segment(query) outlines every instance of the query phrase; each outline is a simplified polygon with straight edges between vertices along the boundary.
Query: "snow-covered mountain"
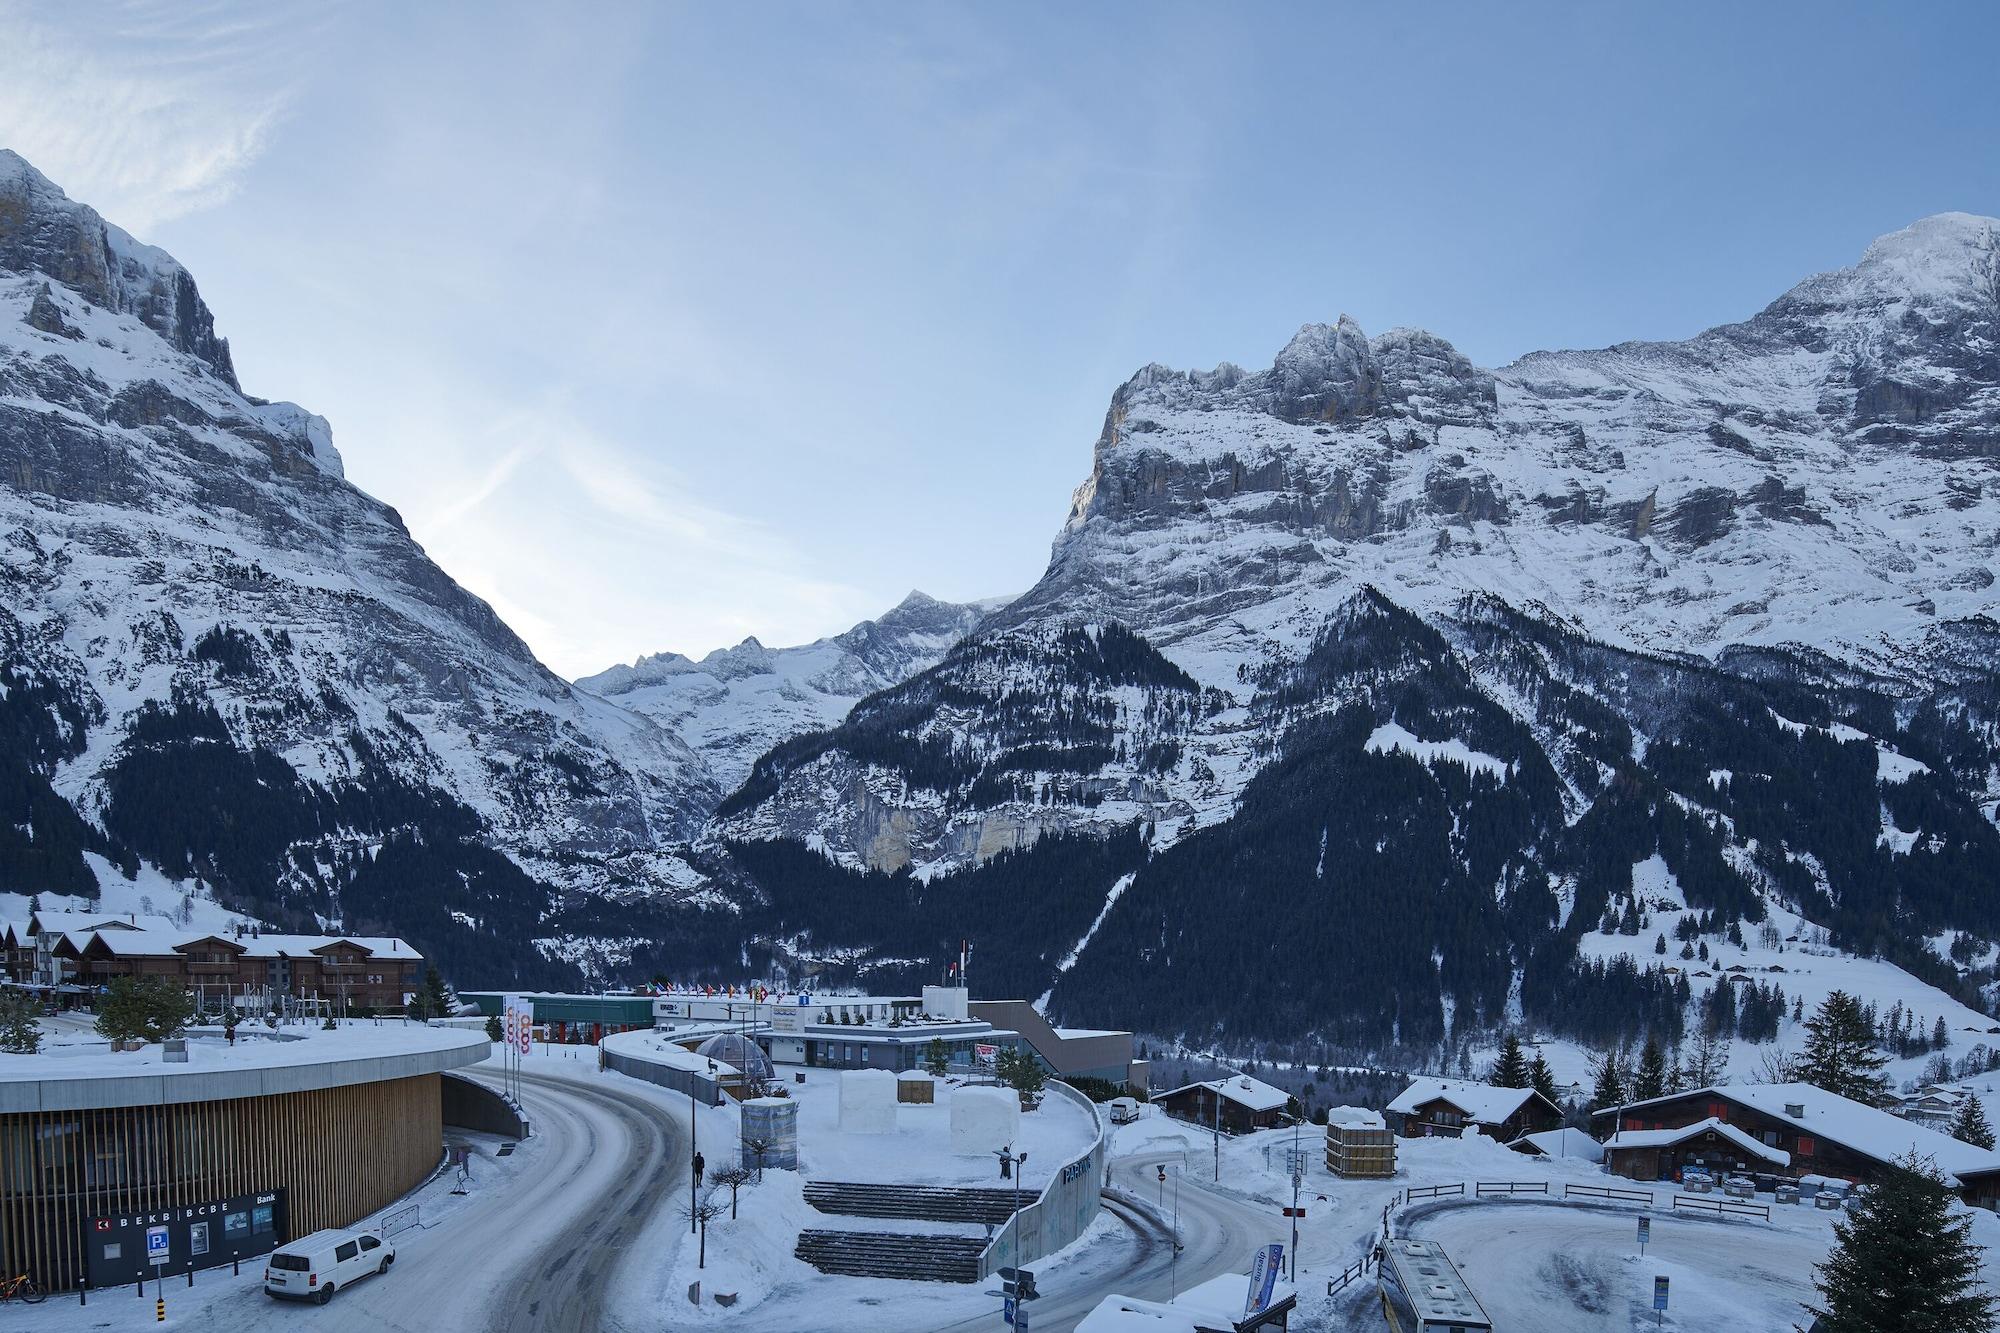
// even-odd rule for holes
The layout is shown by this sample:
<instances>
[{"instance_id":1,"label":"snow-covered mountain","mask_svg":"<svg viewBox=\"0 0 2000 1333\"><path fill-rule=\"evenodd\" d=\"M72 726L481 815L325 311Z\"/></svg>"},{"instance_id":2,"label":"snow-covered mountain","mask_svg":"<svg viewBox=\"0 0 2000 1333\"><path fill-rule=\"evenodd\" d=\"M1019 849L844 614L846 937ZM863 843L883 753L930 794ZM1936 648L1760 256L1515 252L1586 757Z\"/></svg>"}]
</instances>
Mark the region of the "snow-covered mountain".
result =
<instances>
[{"instance_id":1,"label":"snow-covered mountain","mask_svg":"<svg viewBox=\"0 0 2000 1333\"><path fill-rule=\"evenodd\" d=\"M13 152L0 151L0 787L0 867L13 887L88 893L95 879L85 854L214 887L227 902L271 917L383 924L461 968L461 978L551 975L531 940L591 933L565 922L594 896L690 883L669 847L702 819L719 792L700 757L654 721L572 687L542 666L512 630L426 558L392 509L346 483L327 422L299 407L245 395L192 277L176 262L73 201Z\"/></svg>"},{"instance_id":2,"label":"snow-covered mountain","mask_svg":"<svg viewBox=\"0 0 2000 1333\"><path fill-rule=\"evenodd\" d=\"M967 868L1057 831L1150 830L1144 864L1115 872L1090 935L1038 952L1058 1011L1114 1002L1172 1032L1192 1016L1186 995L1224 993L1255 952L1229 924L1273 914L1290 937L1349 958L1361 912L1367 963L1293 988L1296 1015L1270 1004L1224 1024L1242 1030L1435 1036L1452 1013L1605 1001L1574 964L1604 905L1633 900L1633 866L1664 856L1687 906L1754 923L1779 910L1804 913L1850 950L1886 954L1940 983L1980 981L1915 942L1943 931L1999 932L2000 776L2000 223L1953 213L1879 239L1853 268L1808 279L1750 319L1684 341L1532 355L1498 371L1480 370L1435 335L1400 329L1370 339L1350 320L1303 328L1264 371L1143 369L1116 392L1044 578L926 672L861 703L841 727L776 747L720 808L714 832L725 839L806 841L853 868L918 868L974 895ZM1151 979L1134 1001L1134 956Z\"/></svg>"},{"instance_id":3,"label":"snow-covered mountain","mask_svg":"<svg viewBox=\"0 0 2000 1333\"><path fill-rule=\"evenodd\" d=\"M751 636L733 648L714 650L698 661L668 651L577 680L579 687L649 717L696 749L723 790L733 790L747 777L755 757L793 736L837 725L860 699L931 667L1006 598L951 604L914 591L880 618L862 622L840 634L795 647L770 649Z\"/></svg>"}]
</instances>

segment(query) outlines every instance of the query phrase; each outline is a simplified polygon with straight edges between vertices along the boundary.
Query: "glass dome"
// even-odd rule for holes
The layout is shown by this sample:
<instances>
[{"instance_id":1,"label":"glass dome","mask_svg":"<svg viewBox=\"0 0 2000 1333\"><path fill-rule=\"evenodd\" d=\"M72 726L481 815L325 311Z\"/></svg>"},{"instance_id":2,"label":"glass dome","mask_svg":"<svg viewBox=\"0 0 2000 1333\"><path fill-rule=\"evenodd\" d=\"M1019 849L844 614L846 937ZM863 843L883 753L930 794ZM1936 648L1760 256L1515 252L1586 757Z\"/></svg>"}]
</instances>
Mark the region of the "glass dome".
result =
<instances>
[{"instance_id":1,"label":"glass dome","mask_svg":"<svg viewBox=\"0 0 2000 1333\"><path fill-rule=\"evenodd\" d=\"M731 1066L753 1081L764 1081L773 1078L773 1066L767 1054L752 1040L738 1033L725 1033L709 1037L696 1048L696 1054Z\"/></svg>"}]
</instances>

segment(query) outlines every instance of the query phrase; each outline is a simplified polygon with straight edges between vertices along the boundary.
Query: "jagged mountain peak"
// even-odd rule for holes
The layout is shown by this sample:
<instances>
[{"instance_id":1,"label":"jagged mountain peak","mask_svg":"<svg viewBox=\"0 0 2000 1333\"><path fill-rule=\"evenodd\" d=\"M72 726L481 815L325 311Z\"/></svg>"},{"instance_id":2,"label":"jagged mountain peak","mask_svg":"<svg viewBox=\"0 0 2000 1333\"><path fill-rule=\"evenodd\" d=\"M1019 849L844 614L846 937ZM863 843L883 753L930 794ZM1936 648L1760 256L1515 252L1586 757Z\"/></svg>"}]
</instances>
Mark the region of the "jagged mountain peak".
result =
<instances>
[{"instance_id":1,"label":"jagged mountain peak","mask_svg":"<svg viewBox=\"0 0 2000 1333\"><path fill-rule=\"evenodd\" d=\"M1810 277L1774 302L1772 309L1878 306L1887 301L1932 306L1957 306L1990 313L2000 310L2000 220L1961 212L1946 212L1922 218L1907 227L1876 238L1853 266Z\"/></svg>"},{"instance_id":2,"label":"jagged mountain peak","mask_svg":"<svg viewBox=\"0 0 2000 1333\"><path fill-rule=\"evenodd\" d=\"M17 152L0 148L0 269L43 275L70 288L89 301L118 313L136 316L177 351L192 358L234 388L237 383L227 341L215 333L213 315L201 298L192 275L166 251L140 242L84 204L74 201Z\"/></svg>"}]
</instances>

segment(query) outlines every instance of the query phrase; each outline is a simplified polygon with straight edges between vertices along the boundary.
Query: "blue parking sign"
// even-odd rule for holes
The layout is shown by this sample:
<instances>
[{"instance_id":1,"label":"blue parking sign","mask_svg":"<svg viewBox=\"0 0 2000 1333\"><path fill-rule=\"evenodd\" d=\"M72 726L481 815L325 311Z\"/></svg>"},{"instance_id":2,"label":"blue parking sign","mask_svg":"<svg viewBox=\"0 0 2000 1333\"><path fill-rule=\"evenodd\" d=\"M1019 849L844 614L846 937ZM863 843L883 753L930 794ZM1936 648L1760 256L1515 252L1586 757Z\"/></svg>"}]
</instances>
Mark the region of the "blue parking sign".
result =
<instances>
[{"instance_id":1,"label":"blue parking sign","mask_svg":"<svg viewBox=\"0 0 2000 1333\"><path fill-rule=\"evenodd\" d=\"M146 1238L148 1261L155 1265L166 1265L170 1258L170 1243L167 1225L154 1225L147 1228Z\"/></svg>"}]
</instances>

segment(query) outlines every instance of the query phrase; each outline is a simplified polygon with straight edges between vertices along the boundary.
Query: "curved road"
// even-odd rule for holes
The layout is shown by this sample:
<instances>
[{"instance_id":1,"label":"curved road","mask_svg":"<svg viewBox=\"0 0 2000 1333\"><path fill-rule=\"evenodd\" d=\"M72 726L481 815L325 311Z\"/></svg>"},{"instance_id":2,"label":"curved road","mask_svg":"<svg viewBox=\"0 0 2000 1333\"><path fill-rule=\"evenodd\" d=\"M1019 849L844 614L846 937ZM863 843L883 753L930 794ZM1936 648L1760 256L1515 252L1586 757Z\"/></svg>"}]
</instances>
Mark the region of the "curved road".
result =
<instances>
[{"instance_id":1,"label":"curved road","mask_svg":"<svg viewBox=\"0 0 2000 1333\"><path fill-rule=\"evenodd\" d=\"M635 1241L687 1178L684 1129L654 1099L595 1083L524 1072L521 1076L526 1107L535 1127L537 1161L434 1229L397 1235L398 1259L390 1273L339 1292L324 1312L332 1328L393 1333L567 1333L618 1326L606 1317L606 1300L623 1266L644 1256Z\"/></svg>"}]
</instances>

